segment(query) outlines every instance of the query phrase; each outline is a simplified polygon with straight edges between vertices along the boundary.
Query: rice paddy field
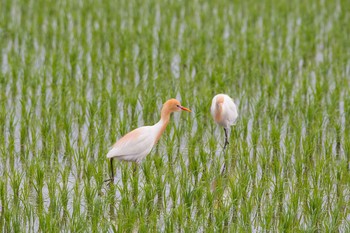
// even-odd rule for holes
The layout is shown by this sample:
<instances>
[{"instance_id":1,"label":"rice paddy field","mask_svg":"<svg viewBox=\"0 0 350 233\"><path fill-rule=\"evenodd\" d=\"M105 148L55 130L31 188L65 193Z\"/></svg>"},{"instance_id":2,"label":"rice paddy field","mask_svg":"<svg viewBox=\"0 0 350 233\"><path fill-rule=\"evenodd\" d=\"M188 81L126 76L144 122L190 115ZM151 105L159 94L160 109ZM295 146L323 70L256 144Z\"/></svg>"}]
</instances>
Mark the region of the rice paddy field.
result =
<instances>
[{"instance_id":1,"label":"rice paddy field","mask_svg":"<svg viewBox=\"0 0 350 233\"><path fill-rule=\"evenodd\" d=\"M350 232L350 3L346 0L291 1L287 0L201 1L120 0L116 1L78 0L1 0L0 8L0 232ZM116 174L114 184L109 186L103 181L109 177L109 160L105 157L111 145L124 134L137 127L157 123L162 105L168 98L176 98L193 112L175 113L164 134L157 145L135 171L132 164L115 161ZM239 110L239 118L232 130L228 149L223 153L224 131L214 123L209 111L212 97L219 93L225 93L234 98ZM220 170L224 162L228 165L226 174L220 176Z\"/></svg>"}]
</instances>

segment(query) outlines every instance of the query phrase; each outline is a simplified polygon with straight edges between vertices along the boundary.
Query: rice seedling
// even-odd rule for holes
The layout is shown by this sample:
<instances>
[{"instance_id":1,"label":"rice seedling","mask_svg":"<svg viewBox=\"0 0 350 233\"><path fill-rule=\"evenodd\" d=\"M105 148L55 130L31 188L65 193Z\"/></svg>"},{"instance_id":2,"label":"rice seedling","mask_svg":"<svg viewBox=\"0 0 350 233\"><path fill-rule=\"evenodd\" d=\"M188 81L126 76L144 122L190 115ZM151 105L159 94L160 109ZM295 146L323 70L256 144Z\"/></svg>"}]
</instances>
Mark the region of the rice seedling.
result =
<instances>
[{"instance_id":1,"label":"rice seedling","mask_svg":"<svg viewBox=\"0 0 350 233\"><path fill-rule=\"evenodd\" d=\"M284 0L246 1L98 1L6 0L1 2L0 13L0 178L0 229L4 232L74 232L159 231L163 232L252 231L333 231L348 232L350 228L350 173L350 87L349 14L347 1L288 1ZM194 112L188 115L174 116L159 143L144 160L134 175L132 166L122 162L115 163L116 176L115 185L106 186L103 181L109 177L109 164L106 155L114 141L131 130L143 125L150 125L159 120L161 114L153 109L160 109L164 100L174 97ZM229 139L230 144L225 153L221 153L223 133L212 120L210 113L211 100L216 93L226 93L234 98L239 113L239 117ZM225 161L227 165L226 176L220 176L220 169Z\"/></svg>"}]
</instances>

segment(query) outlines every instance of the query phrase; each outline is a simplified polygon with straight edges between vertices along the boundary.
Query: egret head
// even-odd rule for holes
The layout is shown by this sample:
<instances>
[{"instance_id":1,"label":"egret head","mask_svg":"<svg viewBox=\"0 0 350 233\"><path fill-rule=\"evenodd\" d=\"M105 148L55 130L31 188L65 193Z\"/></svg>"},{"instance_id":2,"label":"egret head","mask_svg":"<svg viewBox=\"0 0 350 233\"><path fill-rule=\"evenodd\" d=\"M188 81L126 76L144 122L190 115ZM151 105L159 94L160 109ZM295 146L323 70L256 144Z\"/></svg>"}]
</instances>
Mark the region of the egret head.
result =
<instances>
[{"instance_id":1,"label":"egret head","mask_svg":"<svg viewBox=\"0 0 350 233\"><path fill-rule=\"evenodd\" d=\"M172 113L170 112L186 111L191 112L191 110L185 107L183 107L179 101L175 99L170 99L166 101L163 106L164 107L162 108L167 110L167 112Z\"/></svg>"}]
</instances>

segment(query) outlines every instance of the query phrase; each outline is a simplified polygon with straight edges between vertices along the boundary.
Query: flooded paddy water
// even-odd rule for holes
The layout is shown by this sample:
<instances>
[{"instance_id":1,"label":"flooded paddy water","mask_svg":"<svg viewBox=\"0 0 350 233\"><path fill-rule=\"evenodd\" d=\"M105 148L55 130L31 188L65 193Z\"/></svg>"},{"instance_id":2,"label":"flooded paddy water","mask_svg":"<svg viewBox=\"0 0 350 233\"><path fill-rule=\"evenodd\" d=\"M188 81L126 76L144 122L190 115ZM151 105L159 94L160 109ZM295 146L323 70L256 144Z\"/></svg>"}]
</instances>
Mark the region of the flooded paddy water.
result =
<instances>
[{"instance_id":1,"label":"flooded paddy water","mask_svg":"<svg viewBox=\"0 0 350 233\"><path fill-rule=\"evenodd\" d=\"M349 197L350 167L349 115L350 109L350 45L348 37L350 28L346 26L350 16L346 1L261 1L234 2L168 1L103 1L18 1L4 1L0 9L0 139L0 227L3 232L154 231L202 232L207 231L333 231L348 232L350 225ZM116 176L112 187L102 182L109 177L109 162L106 155L111 145L124 134L137 127L156 123L159 119L161 106L168 98L176 98L191 109L192 113L173 114L171 122L159 142L134 173L132 164L115 162ZM239 109L239 118L232 131L228 150L223 154L224 131L213 123L209 110L212 97L221 91L233 97ZM227 176L220 176L220 170L225 160L228 164ZM215 180L215 189L210 188Z\"/></svg>"}]
</instances>

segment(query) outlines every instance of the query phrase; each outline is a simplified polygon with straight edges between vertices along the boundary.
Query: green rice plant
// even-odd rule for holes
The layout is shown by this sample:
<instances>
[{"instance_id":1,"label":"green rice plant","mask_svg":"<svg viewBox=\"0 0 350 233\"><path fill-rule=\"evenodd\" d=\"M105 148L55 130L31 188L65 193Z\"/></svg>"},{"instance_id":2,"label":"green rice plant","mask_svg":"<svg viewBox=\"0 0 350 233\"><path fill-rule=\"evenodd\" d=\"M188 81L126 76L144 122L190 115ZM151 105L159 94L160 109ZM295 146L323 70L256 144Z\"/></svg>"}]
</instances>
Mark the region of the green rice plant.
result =
<instances>
[{"instance_id":1,"label":"green rice plant","mask_svg":"<svg viewBox=\"0 0 350 233\"><path fill-rule=\"evenodd\" d=\"M149 0L141 2L131 1L5 1L0 6L0 156L0 229L5 232L111 231L189 231L193 232L212 231L277 231L336 231L347 232L349 228L349 122L349 34L347 5L346 1L236 1L167 1ZM112 144L130 130L159 121L161 104L169 98L177 98L192 110L191 114L174 115L168 127L157 145L140 165L134 166L124 162L115 161L116 175L114 185L107 186L103 181L110 176L109 163L105 155ZM239 109L239 118L231 133L230 144L226 153L221 153L223 133L214 123L209 112L212 97L219 93L226 93L233 97ZM219 174L224 162L227 166L223 177Z\"/></svg>"}]
</instances>

